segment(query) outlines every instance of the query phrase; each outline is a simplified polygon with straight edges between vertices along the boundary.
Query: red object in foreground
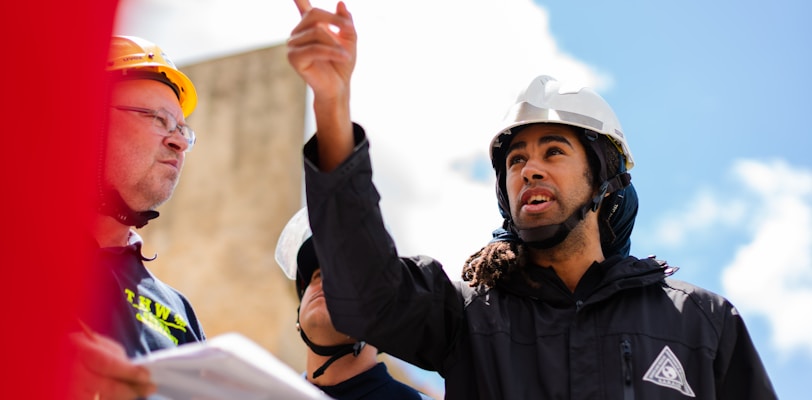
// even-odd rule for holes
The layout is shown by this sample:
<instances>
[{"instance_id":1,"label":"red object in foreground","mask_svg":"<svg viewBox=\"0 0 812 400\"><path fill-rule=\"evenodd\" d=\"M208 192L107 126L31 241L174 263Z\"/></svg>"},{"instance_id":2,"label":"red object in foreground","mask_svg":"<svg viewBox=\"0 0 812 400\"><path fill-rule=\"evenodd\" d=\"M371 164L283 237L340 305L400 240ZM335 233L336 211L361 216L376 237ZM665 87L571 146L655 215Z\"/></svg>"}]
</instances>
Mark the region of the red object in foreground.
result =
<instances>
[{"instance_id":1,"label":"red object in foreground","mask_svg":"<svg viewBox=\"0 0 812 400\"><path fill-rule=\"evenodd\" d=\"M77 2L4 1L0 6L0 29L3 39L0 78L0 121L3 139L0 148L0 220L3 288L0 299L4 311L0 339L4 369L0 381L4 398L63 399L69 372L60 339L76 324L72 316L79 303L93 287L92 277L87 274L87 256L82 250L84 226L91 210L88 198L93 189L96 145L94 140L107 111L102 109L104 63L118 1L89 0Z\"/></svg>"}]
</instances>

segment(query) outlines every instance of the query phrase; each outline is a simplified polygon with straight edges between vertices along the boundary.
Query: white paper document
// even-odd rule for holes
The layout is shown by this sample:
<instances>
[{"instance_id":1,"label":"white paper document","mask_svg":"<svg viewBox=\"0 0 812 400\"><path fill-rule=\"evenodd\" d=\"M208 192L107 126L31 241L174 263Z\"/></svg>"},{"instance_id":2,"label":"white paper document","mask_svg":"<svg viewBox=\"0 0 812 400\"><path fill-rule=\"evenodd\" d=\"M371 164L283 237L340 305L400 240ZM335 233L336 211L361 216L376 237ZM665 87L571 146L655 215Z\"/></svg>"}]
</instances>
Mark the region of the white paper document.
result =
<instances>
[{"instance_id":1,"label":"white paper document","mask_svg":"<svg viewBox=\"0 0 812 400\"><path fill-rule=\"evenodd\" d=\"M158 386L158 398L177 400L264 400L268 399L303 400L325 400L330 398L303 377L263 348L239 333L229 333L202 342L185 344L175 348L159 350L134 361L149 368L153 380Z\"/></svg>"}]
</instances>

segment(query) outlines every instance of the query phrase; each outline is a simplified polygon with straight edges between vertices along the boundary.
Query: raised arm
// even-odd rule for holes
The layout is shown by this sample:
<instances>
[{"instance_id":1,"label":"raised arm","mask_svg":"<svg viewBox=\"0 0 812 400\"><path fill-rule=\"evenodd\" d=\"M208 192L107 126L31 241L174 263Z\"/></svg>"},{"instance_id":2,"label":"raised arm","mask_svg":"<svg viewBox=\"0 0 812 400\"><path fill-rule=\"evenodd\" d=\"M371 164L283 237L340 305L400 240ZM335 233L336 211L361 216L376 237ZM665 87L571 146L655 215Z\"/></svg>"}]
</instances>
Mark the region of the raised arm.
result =
<instances>
[{"instance_id":1,"label":"raised arm","mask_svg":"<svg viewBox=\"0 0 812 400\"><path fill-rule=\"evenodd\" d=\"M350 112L350 82L356 59L356 51L357 37L352 18L345 4L341 1L337 4L335 13L312 7L308 0L294 0L302 17L300 23L294 28L288 41L288 60L294 69L313 90L314 98L313 104L317 129L319 164L320 170L326 172L332 171L351 154L354 145Z\"/></svg>"},{"instance_id":2,"label":"raised arm","mask_svg":"<svg viewBox=\"0 0 812 400\"><path fill-rule=\"evenodd\" d=\"M385 226L379 205L380 196L372 181L372 168L367 137L360 124L353 124L349 113L350 81L356 57L357 36L351 16L343 3L338 3L335 13L312 8L307 0L301 0L296 2L303 19L293 31L288 42L288 58L293 67L313 89L317 128L316 136L307 142L303 148L308 216L313 235L312 240L320 264L324 296L333 325L339 332L366 341L381 350L426 369L441 371L454 341L462 327L464 299L447 277L439 262L427 257L401 258Z\"/></svg>"}]
</instances>

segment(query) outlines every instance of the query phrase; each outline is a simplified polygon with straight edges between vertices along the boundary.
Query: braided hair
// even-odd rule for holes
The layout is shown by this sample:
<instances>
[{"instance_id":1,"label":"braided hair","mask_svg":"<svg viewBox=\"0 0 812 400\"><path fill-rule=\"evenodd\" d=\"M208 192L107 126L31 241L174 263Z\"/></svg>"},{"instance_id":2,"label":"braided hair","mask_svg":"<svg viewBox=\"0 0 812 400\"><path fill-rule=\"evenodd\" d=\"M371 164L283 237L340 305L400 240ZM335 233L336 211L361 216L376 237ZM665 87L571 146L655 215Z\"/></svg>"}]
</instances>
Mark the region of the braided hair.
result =
<instances>
[{"instance_id":1,"label":"braided hair","mask_svg":"<svg viewBox=\"0 0 812 400\"><path fill-rule=\"evenodd\" d=\"M462 273L462 279L467 282L472 287L493 287L497 281L505 276L509 276L515 271L523 270L524 260L524 248L518 241L498 240L494 240L472 255L465 262Z\"/></svg>"}]
</instances>

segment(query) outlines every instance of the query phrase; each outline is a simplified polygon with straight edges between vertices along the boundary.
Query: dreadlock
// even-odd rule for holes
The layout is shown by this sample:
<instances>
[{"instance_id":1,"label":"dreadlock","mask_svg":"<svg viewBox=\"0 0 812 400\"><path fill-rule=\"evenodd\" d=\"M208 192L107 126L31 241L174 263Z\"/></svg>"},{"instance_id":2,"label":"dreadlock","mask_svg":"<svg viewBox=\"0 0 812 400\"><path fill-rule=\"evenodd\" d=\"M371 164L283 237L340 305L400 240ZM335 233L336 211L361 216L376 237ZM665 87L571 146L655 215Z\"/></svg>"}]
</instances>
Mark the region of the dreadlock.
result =
<instances>
[{"instance_id":1,"label":"dreadlock","mask_svg":"<svg viewBox=\"0 0 812 400\"><path fill-rule=\"evenodd\" d=\"M509 276L512 272L523 268L524 251L523 247L517 241L492 241L477 252L470 256L464 264L462 272L462 278L472 287L483 285L489 288L495 286L496 282L504 276Z\"/></svg>"},{"instance_id":2,"label":"dreadlock","mask_svg":"<svg viewBox=\"0 0 812 400\"><path fill-rule=\"evenodd\" d=\"M528 277L525 271L526 260L525 251L525 245L513 234L505 238L493 240L466 260L462 270L462 279L472 287L494 288L498 280L507 280L514 272L518 272L534 288L539 284ZM610 221L617 208L617 203L612 201L599 209L598 221L601 243L604 248L615 241L616 237ZM609 137L597 134L598 146L603 153L606 161L608 177L612 177L619 172L621 159L619 150ZM595 189L601 185L599 158L592 151L586 150L589 166L587 170L587 178ZM577 135L585 149L591 148L586 142L586 135ZM617 194L613 193L610 198Z\"/></svg>"}]
</instances>

